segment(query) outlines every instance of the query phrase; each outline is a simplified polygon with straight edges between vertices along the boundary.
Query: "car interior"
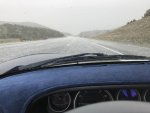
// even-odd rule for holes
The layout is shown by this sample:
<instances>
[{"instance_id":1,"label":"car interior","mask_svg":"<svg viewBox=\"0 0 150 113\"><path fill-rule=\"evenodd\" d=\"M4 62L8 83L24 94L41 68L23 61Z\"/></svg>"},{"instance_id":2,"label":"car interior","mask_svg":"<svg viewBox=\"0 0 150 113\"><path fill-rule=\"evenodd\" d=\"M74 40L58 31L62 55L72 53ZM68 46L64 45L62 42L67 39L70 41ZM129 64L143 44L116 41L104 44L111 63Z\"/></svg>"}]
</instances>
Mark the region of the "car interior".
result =
<instances>
[{"instance_id":1,"label":"car interior","mask_svg":"<svg viewBox=\"0 0 150 113\"><path fill-rule=\"evenodd\" d=\"M17 74L8 74L8 76L2 78L0 84L0 90L1 92L0 99L3 104L1 104L2 110L6 110L7 107L11 108L11 113L15 113L19 112L26 113L61 113L66 112L73 111L79 108L85 107L99 103L116 102L133 101L143 103L145 102L148 103L150 102L150 88L149 83L150 79L149 74L150 76L150 65L149 61L144 60L142 61L114 62L101 63L101 64L97 63L79 64L71 64L63 66L59 66L48 68L24 71ZM9 104L4 102L6 99L9 100Z\"/></svg>"},{"instance_id":2,"label":"car interior","mask_svg":"<svg viewBox=\"0 0 150 113\"><path fill-rule=\"evenodd\" d=\"M150 0L0 0L0 113L150 113Z\"/></svg>"}]
</instances>

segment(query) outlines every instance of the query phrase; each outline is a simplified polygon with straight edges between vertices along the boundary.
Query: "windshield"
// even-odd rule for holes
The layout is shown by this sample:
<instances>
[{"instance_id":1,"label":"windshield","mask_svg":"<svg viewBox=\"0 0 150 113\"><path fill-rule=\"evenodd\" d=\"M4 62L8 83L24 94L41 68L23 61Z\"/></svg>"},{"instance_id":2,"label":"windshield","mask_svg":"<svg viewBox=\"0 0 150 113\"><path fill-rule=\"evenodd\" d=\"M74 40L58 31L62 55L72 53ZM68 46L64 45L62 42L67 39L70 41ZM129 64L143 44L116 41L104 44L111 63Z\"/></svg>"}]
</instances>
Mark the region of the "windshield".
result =
<instances>
[{"instance_id":1,"label":"windshield","mask_svg":"<svg viewBox=\"0 0 150 113\"><path fill-rule=\"evenodd\" d=\"M0 63L1 63L20 57L36 54L51 54L53 59L55 55L57 59L62 56L74 55L86 53L100 53L110 55L127 55L150 56L150 0L0 0Z\"/></svg>"}]
</instances>

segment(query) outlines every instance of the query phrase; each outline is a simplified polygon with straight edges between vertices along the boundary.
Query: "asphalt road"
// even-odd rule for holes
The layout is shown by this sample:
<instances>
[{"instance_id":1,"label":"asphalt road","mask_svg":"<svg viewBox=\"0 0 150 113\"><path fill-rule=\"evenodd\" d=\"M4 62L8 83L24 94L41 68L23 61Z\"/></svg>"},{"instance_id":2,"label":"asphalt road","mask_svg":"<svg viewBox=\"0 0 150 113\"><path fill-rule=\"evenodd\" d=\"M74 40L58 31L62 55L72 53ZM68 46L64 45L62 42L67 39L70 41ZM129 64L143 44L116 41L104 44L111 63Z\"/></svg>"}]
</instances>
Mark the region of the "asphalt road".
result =
<instances>
[{"instance_id":1,"label":"asphalt road","mask_svg":"<svg viewBox=\"0 0 150 113\"><path fill-rule=\"evenodd\" d=\"M150 56L150 48L136 46L134 45L130 45L118 43L110 42L106 41L89 39L85 38L77 37L67 37L63 38L59 38L43 40L36 41L20 42L14 43L0 44L0 63L14 58L32 54L45 53L50 53L67 54L71 54L90 53L96 53L96 52L108 54L112 55L119 54L121 55L128 54L148 56Z\"/></svg>"}]
</instances>

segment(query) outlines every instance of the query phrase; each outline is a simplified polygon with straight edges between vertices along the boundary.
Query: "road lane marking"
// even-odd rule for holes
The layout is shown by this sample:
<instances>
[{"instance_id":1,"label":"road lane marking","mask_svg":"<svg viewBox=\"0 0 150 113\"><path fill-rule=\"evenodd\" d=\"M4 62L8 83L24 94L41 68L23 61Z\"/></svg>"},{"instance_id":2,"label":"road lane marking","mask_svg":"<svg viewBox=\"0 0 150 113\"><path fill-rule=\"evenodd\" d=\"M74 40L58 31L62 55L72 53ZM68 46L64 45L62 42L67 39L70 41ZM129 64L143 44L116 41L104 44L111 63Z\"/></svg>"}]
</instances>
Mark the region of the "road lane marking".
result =
<instances>
[{"instance_id":1,"label":"road lane marking","mask_svg":"<svg viewBox=\"0 0 150 113\"><path fill-rule=\"evenodd\" d=\"M94 44L108 50L121 55L125 55L124 54L118 51L107 47L100 44L94 43L92 44Z\"/></svg>"}]
</instances>

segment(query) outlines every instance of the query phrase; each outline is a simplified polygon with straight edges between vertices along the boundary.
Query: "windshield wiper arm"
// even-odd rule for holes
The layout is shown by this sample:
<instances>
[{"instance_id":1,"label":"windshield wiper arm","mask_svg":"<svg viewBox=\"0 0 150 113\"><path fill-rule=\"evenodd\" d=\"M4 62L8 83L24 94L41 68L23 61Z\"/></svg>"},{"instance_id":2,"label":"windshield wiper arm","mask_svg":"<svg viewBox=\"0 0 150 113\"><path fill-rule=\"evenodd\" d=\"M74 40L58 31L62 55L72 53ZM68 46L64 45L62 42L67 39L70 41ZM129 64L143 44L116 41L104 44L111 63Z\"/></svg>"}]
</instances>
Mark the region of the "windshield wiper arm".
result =
<instances>
[{"instance_id":1,"label":"windshield wiper arm","mask_svg":"<svg viewBox=\"0 0 150 113\"><path fill-rule=\"evenodd\" d=\"M35 63L24 66L19 67L20 70L28 69L31 68L29 69L36 67L38 67L43 65L52 64L50 65L61 64L71 62L78 63L79 60L81 60L85 61L89 59L94 59L98 57L101 57L108 56L108 55L100 53L83 53L85 54L80 54L68 56L54 59L51 59Z\"/></svg>"},{"instance_id":2,"label":"windshield wiper arm","mask_svg":"<svg viewBox=\"0 0 150 113\"><path fill-rule=\"evenodd\" d=\"M70 56L64 57L53 59L46 60L39 62L23 66L17 66L11 69L2 75L12 74L13 73L23 72L25 71L37 69L47 67L61 66L67 64L79 64L81 62L85 62L85 63L90 61L94 61L111 60L119 60L123 59L125 60L132 59L130 60L136 59L140 59L138 60L142 59L150 61L148 57L141 56L131 55L108 55L101 53L85 53L83 54L74 55Z\"/></svg>"},{"instance_id":3,"label":"windshield wiper arm","mask_svg":"<svg viewBox=\"0 0 150 113\"><path fill-rule=\"evenodd\" d=\"M80 54L68 56L59 58L51 59L46 60L34 63L27 65L23 65L14 67L0 75L2 77L3 76L10 75L10 74L22 72L27 70L31 70L42 66L42 65L51 64L53 65L59 62L64 63L67 61L72 61L73 59L77 59L81 57L90 56L88 57L101 56L105 56L105 54L101 53L82 53L84 54Z\"/></svg>"}]
</instances>

